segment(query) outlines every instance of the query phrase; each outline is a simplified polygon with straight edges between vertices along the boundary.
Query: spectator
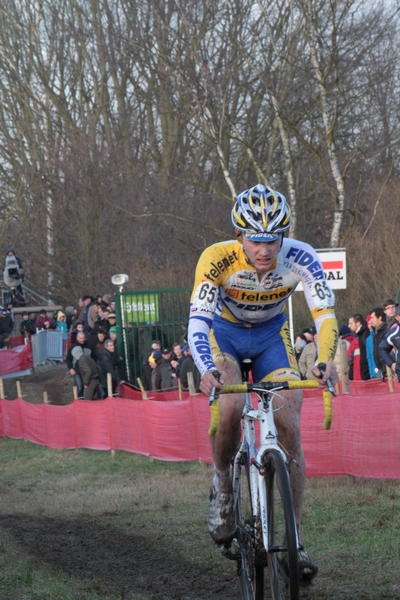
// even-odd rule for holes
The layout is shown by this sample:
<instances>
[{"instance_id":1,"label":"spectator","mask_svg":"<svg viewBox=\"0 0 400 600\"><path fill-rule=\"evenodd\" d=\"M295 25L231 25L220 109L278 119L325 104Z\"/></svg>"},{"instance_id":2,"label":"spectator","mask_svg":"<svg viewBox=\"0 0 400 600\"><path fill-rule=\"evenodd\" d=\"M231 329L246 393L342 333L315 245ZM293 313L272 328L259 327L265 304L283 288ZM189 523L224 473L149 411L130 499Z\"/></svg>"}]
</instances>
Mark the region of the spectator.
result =
<instances>
[{"instance_id":1,"label":"spectator","mask_svg":"<svg viewBox=\"0 0 400 600\"><path fill-rule=\"evenodd\" d=\"M305 340L300 337L298 337L295 342L293 347L298 365L299 363L300 357L304 348L306 347L307 343Z\"/></svg>"},{"instance_id":2,"label":"spectator","mask_svg":"<svg viewBox=\"0 0 400 600\"><path fill-rule=\"evenodd\" d=\"M116 317L115 313L109 313L108 316L109 329L116 326Z\"/></svg>"},{"instance_id":3,"label":"spectator","mask_svg":"<svg viewBox=\"0 0 400 600\"><path fill-rule=\"evenodd\" d=\"M392 369L392 371L396 373L397 379L400 382L400 306L395 307L395 325L389 329L380 343L378 348L379 354L383 362ZM393 350L395 354L395 359L393 356Z\"/></svg>"},{"instance_id":4,"label":"spectator","mask_svg":"<svg viewBox=\"0 0 400 600\"><path fill-rule=\"evenodd\" d=\"M359 344L360 368L360 376L362 380L370 380L369 371L367 358L366 351L366 339L369 334L369 329L365 323L362 314L356 313L349 318L348 325L350 329L357 337ZM354 379L356 375L354 371Z\"/></svg>"},{"instance_id":5,"label":"spectator","mask_svg":"<svg viewBox=\"0 0 400 600\"><path fill-rule=\"evenodd\" d=\"M317 344L317 335L316 330L313 334L313 340L308 342L302 351L299 360L298 364L301 375L303 379L318 379L313 375L312 370L315 366L318 353ZM309 332L313 329L315 328L310 328Z\"/></svg>"},{"instance_id":6,"label":"spectator","mask_svg":"<svg viewBox=\"0 0 400 600\"><path fill-rule=\"evenodd\" d=\"M0 335L0 349L3 350L7 350L9 345L8 343L10 338L9 334L5 333Z\"/></svg>"},{"instance_id":7,"label":"spectator","mask_svg":"<svg viewBox=\"0 0 400 600\"><path fill-rule=\"evenodd\" d=\"M73 306L67 306L65 310L67 327L69 332L71 330L72 322L73 322L74 312L75 310Z\"/></svg>"},{"instance_id":8,"label":"spectator","mask_svg":"<svg viewBox=\"0 0 400 600\"><path fill-rule=\"evenodd\" d=\"M396 303L393 299L387 299L383 304L383 309L386 317L387 331L396 323L395 315Z\"/></svg>"},{"instance_id":9,"label":"spectator","mask_svg":"<svg viewBox=\"0 0 400 600\"><path fill-rule=\"evenodd\" d=\"M109 316L110 312L109 312L108 308L100 307L98 311L98 317L94 325L95 328L102 328L108 335L108 332L111 326L109 320Z\"/></svg>"},{"instance_id":10,"label":"spectator","mask_svg":"<svg viewBox=\"0 0 400 600\"><path fill-rule=\"evenodd\" d=\"M95 361L98 362L100 355L104 349L104 344L106 337L105 331L100 328L96 330L92 330L87 339L87 343L90 348L92 352L92 355Z\"/></svg>"},{"instance_id":11,"label":"spectator","mask_svg":"<svg viewBox=\"0 0 400 600\"><path fill-rule=\"evenodd\" d=\"M83 323L83 321L81 321L79 317L80 311L78 308L73 308L72 314L70 322L70 326L69 329L71 333L75 328L76 330L76 324L79 323Z\"/></svg>"},{"instance_id":12,"label":"spectator","mask_svg":"<svg viewBox=\"0 0 400 600\"><path fill-rule=\"evenodd\" d=\"M110 339L106 339L104 345L104 351L100 354L98 363L101 369L101 385L107 396L108 395L107 380L107 373L111 374L112 382L112 395L115 395L120 378L117 372L116 367L114 360L114 353L115 347L114 342Z\"/></svg>"},{"instance_id":13,"label":"spectator","mask_svg":"<svg viewBox=\"0 0 400 600\"><path fill-rule=\"evenodd\" d=\"M29 314L26 311L22 313L22 317L20 322L19 327L20 334L29 337L34 334L36 333L36 326L35 321L29 318Z\"/></svg>"},{"instance_id":14,"label":"spectator","mask_svg":"<svg viewBox=\"0 0 400 600\"><path fill-rule=\"evenodd\" d=\"M191 351L189 347L187 347L186 354L185 358L181 364L180 371L180 377L181 385L183 389L189 389L188 374L189 372L193 374L194 389L198 392L200 389L200 384L201 376L199 371L193 360Z\"/></svg>"},{"instance_id":15,"label":"spectator","mask_svg":"<svg viewBox=\"0 0 400 600\"><path fill-rule=\"evenodd\" d=\"M86 400L92 400L100 397L100 369L93 359L87 354L84 351L80 345L76 345L72 350L71 354L75 362L75 368L79 371L83 384L83 398Z\"/></svg>"},{"instance_id":16,"label":"spectator","mask_svg":"<svg viewBox=\"0 0 400 600\"><path fill-rule=\"evenodd\" d=\"M66 363L71 375L74 377L74 384L77 388L78 393L78 397L83 397L84 392L84 388L82 379L79 370L79 365L76 364L76 359L73 357L72 352L75 347L80 346L85 354L88 356L91 356L91 351L87 344L86 339L86 334L82 331L77 333L76 339L76 343L71 347L67 353L66 359Z\"/></svg>"},{"instance_id":17,"label":"spectator","mask_svg":"<svg viewBox=\"0 0 400 600\"><path fill-rule=\"evenodd\" d=\"M303 329L303 333L305 340L307 344L312 343L314 340L314 334L316 333L316 329L313 325L312 327L310 327Z\"/></svg>"},{"instance_id":18,"label":"spectator","mask_svg":"<svg viewBox=\"0 0 400 600\"><path fill-rule=\"evenodd\" d=\"M374 344L375 332L371 320L371 315L367 315L366 319L366 323L369 330L369 335L366 340L366 350L369 373L371 379L377 377L377 369L374 357Z\"/></svg>"},{"instance_id":19,"label":"spectator","mask_svg":"<svg viewBox=\"0 0 400 600\"><path fill-rule=\"evenodd\" d=\"M82 320L84 328L84 330L86 334L90 333L91 329L91 328L89 324L89 311L92 304L92 297L88 295L84 295L81 299L81 305L83 308L83 316Z\"/></svg>"},{"instance_id":20,"label":"spectator","mask_svg":"<svg viewBox=\"0 0 400 600\"><path fill-rule=\"evenodd\" d=\"M162 375L161 371L162 355L160 350L155 350L149 358L149 363L151 370L150 386L150 390L154 391L158 391L162 389Z\"/></svg>"},{"instance_id":21,"label":"spectator","mask_svg":"<svg viewBox=\"0 0 400 600\"><path fill-rule=\"evenodd\" d=\"M386 374L386 365L379 353L379 346L385 335L389 329L386 322L386 315L384 309L381 307L374 307L370 314L370 322L374 330L373 343L373 356L375 364L375 376L377 377L384 378Z\"/></svg>"},{"instance_id":22,"label":"spectator","mask_svg":"<svg viewBox=\"0 0 400 600\"><path fill-rule=\"evenodd\" d=\"M5 309L3 309L0 313L0 335L5 335L3 334L11 335L12 332L14 327L14 322L11 315L9 311Z\"/></svg>"},{"instance_id":23,"label":"spectator","mask_svg":"<svg viewBox=\"0 0 400 600\"><path fill-rule=\"evenodd\" d=\"M22 289L22 284L24 280L24 271L22 261L15 255L15 251L11 248L6 251L6 254L3 267L3 277L4 283L10 290L12 305L24 306L26 304Z\"/></svg>"},{"instance_id":24,"label":"spectator","mask_svg":"<svg viewBox=\"0 0 400 600\"><path fill-rule=\"evenodd\" d=\"M55 320L50 317L47 316L47 314L46 310L42 309L39 314L39 316L36 321L36 328L39 330L46 329L56 329L56 324ZM46 323L48 323L47 327Z\"/></svg>"},{"instance_id":25,"label":"spectator","mask_svg":"<svg viewBox=\"0 0 400 600\"><path fill-rule=\"evenodd\" d=\"M172 351L168 348L164 348L161 353L162 355L162 361L160 366L161 374L161 389L165 390L169 390L174 387L177 387L177 379L172 377L173 372L173 368L171 364Z\"/></svg>"},{"instance_id":26,"label":"spectator","mask_svg":"<svg viewBox=\"0 0 400 600\"><path fill-rule=\"evenodd\" d=\"M355 337L351 335L351 331L348 326L344 325L339 328L339 335L337 351L333 361L337 369L338 374L342 376L342 371L341 356L342 352L347 358L347 352L351 342ZM352 379L350 376L350 365L348 369L349 378ZM358 347L358 339L357 341L357 349Z\"/></svg>"},{"instance_id":27,"label":"spectator","mask_svg":"<svg viewBox=\"0 0 400 600\"><path fill-rule=\"evenodd\" d=\"M73 346L76 342L77 335L79 332L83 332L84 334L83 323L79 321L77 321L73 327L70 333L71 335L71 343Z\"/></svg>"},{"instance_id":28,"label":"spectator","mask_svg":"<svg viewBox=\"0 0 400 600\"><path fill-rule=\"evenodd\" d=\"M58 311L57 315L56 326L57 331L61 331L62 333L63 354L63 358L65 358L67 353L68 330L68 327L66 321L66 316L62 311Z\"/></svg>"},{"instance_id":29,"label":"spectator","mask_svg":"<svg viewBox=\"0 0 400 600\"><path fill-rule=\"evenodd\" d=\"M90 329L90 332L95 326L95 324L98 318L98 313L100 308L100 304L98 301L94 301L89 305L88 312L88 325Z\"/></svg>"},{"instance_id":30,"label":"spectator","mask_svg":"<svg viewBox=\"0 0 400 600\"><path fill-rule=\"evenodd\" d=\"M183 356L181 344L177 342L175 342L172 347L172 359L178 361Z\"/></svg>"}]
</instances>

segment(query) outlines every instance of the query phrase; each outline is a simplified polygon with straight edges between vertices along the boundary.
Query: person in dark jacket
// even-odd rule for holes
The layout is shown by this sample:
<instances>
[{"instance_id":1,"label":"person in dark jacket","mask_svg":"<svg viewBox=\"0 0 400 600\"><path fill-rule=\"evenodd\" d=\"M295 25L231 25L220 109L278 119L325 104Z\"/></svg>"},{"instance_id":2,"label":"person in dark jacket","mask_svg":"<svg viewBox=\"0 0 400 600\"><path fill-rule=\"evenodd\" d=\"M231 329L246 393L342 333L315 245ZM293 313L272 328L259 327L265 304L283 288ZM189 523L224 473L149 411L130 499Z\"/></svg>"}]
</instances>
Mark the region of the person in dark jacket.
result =
<instances>
[{"instance_id":1,"label":"person in dark jacket","mask_svg":"<svg viewBox=\"0 0 400 600\"><path fill-rule=\"evenodd\" d=\"M111 339L107 339L104 343L104 348L103 352L99 355L98 363L101 369L101 384L104 392L108 396L107 379L107 375L111 373L112 385L112 394L115 395L117 390L118 383L120 382L120 378L117 372L114 355L115 346L113 341Z\"/></svg>"},{"instance_id":2,"label":"person in dark jacket","mask_svg":"<svg viewBox=\"0 0 400 600\"><path fill-rule=\"evenodd\" d=\"M383 307L374 307L370 313L370 322L375 333L373 340L373 355L376 368L376 376L384 378L386 373L386 365L379 353L379 346L388 330L385 313Z\"/></svg>"},{"instance_id":3,"label":"person in dark jacket","mask_svg":"<svg viewBox=\"0 0 400 600\"><path fill-rule=\"evenodd\" d=\"M395 310L395 319L396 323L389 329L383 338L378 347L379 354L383 362L393 370L396 373L398 381L400 381L400 306L397 306Z\"/></svg>"},{"instance_id":4,"label":"person in dark jacket","mask_svg":"<svg viewBox=\"0 0 400 600\"><path fill-rule=\"evenodd\" d=\"M366 324L362 315L358 313L356 313L349 318L348 325L350 329L356 336L359 342L360 362L360 370L361 380L370 380L368 361L367 356L366 344L366 340L369 335L369 330Z\"/></svg>"},{"instance_id":5,"label":"person in dark jacket","mask_svg":"<svg viewBox=\"0 0 400 600\"><path fill-rule=\"evenodd\" d=\"M182 363L179 372L182 389L189 389L188 374L189 372L193 374L194 387L196 391L200 391L200 384L201 376L199 371L193 360L191 351L189 346L186 351L186 357Z\"/></svg>"},{"instance_id":6,"label":"person in dark jacket","mask_svg":"<svg viewBox=\"0 0 400 600\"><path fill-rule=\"evenodd\" d=\"M21 335L32 335L36 333L36 326L35 321L29 318L29 316L28 312L24 312L23 311L21 320L19 326L19 330Z\"/></svg>"},{"instance_id":7,"label":"person in dark jacket","mask_svg":"<svg viewBox=\"0 0 400 600\"><path fill-rule=\"evenodd\" d=\"M86 336L83 331L77 333L76 339L76 343L68 350L66 358L66 364L68 368L70 373L74 378L74 384L77 388L78 394L78 398L83 397L84 393L84 387L83 383L79 369L79 365L71 353L76 346L80 346L86 355L91 356L91 350L88 346L86 340Z\"/></svg>"},{"instance_id":8,"label":"person in dark jacket","mask_svg":"<svg viewBox=\"0 0 400 600\"><path fill-rule=\"evenodd\" d=\"M72 350L72 357L76 360L76 365L79 370L82 380L84 388L83 397L86 401L100 398L100 369L93 359L89 355L84 353L84 351L80 345L76 345Z\"/></svg>"},{"instance_id":9,"label":"person in dark jacket","mask_svg":"<svg viewBox=\"0 0 400 600\"><path fill-rule=\"evenodd\" d=\"M6 334L9 335L12 333L14 326L14 322L8 310L2 310L0 313L0 335Z\"/></svg>"}]
</instances>

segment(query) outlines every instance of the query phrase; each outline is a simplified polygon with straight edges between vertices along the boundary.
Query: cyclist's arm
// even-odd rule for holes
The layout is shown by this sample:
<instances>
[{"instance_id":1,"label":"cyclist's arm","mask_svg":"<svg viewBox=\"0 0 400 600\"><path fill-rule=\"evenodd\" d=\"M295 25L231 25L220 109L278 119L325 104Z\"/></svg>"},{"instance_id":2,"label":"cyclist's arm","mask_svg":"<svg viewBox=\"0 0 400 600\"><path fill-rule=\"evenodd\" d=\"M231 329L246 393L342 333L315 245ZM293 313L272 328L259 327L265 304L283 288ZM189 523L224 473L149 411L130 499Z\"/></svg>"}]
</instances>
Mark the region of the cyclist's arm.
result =
<instances>
[{"instance_id":1,"label":"cyclist's arm","mask_svg":"<svg viewBox=\"0 0 400 600\"><path fill-rule=\"evenodd\" d=\"M215 253L218 251L218 244L206 249L200 257L196 270L195 281L190 303L190 310L188 332L188 343L191 350L194 361L203 378L205 373L216 369L212 356L211 346L209 336L212 323L217 307L219 294L220 278L217 273L210 269L210 263L218 263L218 258Z\"/></svg>"}]
</instances>

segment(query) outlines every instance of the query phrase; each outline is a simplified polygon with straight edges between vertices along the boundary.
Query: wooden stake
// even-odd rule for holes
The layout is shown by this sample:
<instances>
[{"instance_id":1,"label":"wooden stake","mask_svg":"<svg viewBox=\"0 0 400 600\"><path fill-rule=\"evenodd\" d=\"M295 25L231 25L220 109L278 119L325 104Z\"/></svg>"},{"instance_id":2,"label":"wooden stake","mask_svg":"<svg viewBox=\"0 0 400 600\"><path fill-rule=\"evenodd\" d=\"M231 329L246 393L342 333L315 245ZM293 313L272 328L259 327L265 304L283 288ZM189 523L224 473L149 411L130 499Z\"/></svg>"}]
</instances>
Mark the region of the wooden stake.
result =
<instances>
[{"instance_id":1,"label":"wooden stake","mask_svg":"<svg viewBox=\"0 0 400 600\"><path fill-rule=\"evenodd\" d=\"M389 390L391 393L395 391L393 379L393 375L392 370L389 366L386 366L388 381Z\"/></svg>"},{"instance_id":2,"label":"wooden stake","mask_svg":"<svg viewBox=\"0 0 400 600\"><path fill-rule=\"evenodd\" d=\"M112 397L112 377L111 373L107 373L107 384L108 396L111 397Z\"/></svg>"},{"instance_id":3,"label":"wooden stake","mask_svg":"<svg viewBox=\"0 0 400 600\"><path fill-rule=\"evenodd\" d=\"M78 390L77 386L73 386L73 396L74 400L78 399Z\"/></svg>"},{"instance_id":4,"label":"wooden stake","mask_svg":"<svg viewBox=\"0 0 400 600\"><path fill-rule=\"evenodd\" d=\"M20 381L18 379L16 382L17 392L17 396L18 398L22 398L22 394Z\"/></svg>"},{"instance_id":5,"label":"wooden stake","mask_svg":"<svg viewBox=\"0 0 400 600\"><path fill-rule=\"evenodd\" d=\"M178 394L179 400L182 400L182 388L180 379L178 379Z\"/></svg>"},{"instance_id":6,"label":"wooden stake","mask_svg":"<svg viewBox=\"0 0 400 600\"><path fill-rule=\"evenodd\" d=\"M2 377L0 377L0 398L4 399L5 395L4 397L4 385Z\"/></svg>"},{"instance_id":7,"label":"wooden stake","mask_svg":"<svg viewBox=\"0 0 400 600\"><path fill-rule=\"evenodd\" d=\"M194 396L196 395L196 391L194 385L194 380L192 371L187 373L188 380L189 392L190 396Z\"/></svg>"},{"instance_id":8,"label":"wooden stake","mask_svg":"<svg viewBox=\"0 0 400 600\"><path fill-rule=\"evenodd\" d=\"M48 394L45 390L43 393L43 400L45 404L49 404L48 395Z\"/></svg>"},{"instance_id":9,"label":"wooden stake","mask_svg":"<svg viewBox=\"0 0 400 600\"><path fill-rule=\"evenodd\" d=\"M139 387L142 393L142 398L143 400L147 400L148 399L147 392L144 387L142 382L140 378L138 376L137 380Z\"/></svg>"},{"instance_id":10,"label":"wooden stake","mask_svg":"<svg viewBox=\"0 0 400 600\"><path fill-rule=\"evenodd\" d=\"M114 459L115 459L115 451L113 448L111 451L111 458Z\"/></svg>"}]
</instances>

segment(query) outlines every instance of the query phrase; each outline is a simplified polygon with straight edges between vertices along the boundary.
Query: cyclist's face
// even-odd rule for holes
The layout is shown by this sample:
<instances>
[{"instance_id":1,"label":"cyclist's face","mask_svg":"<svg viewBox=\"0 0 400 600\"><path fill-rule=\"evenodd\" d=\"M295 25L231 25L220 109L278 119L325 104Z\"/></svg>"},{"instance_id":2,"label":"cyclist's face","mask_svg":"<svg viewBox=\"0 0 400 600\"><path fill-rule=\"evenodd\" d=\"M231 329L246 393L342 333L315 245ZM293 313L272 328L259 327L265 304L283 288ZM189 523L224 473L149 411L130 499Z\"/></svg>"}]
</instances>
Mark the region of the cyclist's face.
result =
<instances>
[{"instance_id":1,"label":"cyclist's face","mask_svg":"<svg viewBox=\"0 0 400 600\"><path fill-rule=\"evenodd\" d=\"M264 274L270 270L279 252L281 245L281 239L270 242L256 242L249 240L242 235L242 242L244 251L250 262L260 274Z\"/></svg>"}]
</instances>

